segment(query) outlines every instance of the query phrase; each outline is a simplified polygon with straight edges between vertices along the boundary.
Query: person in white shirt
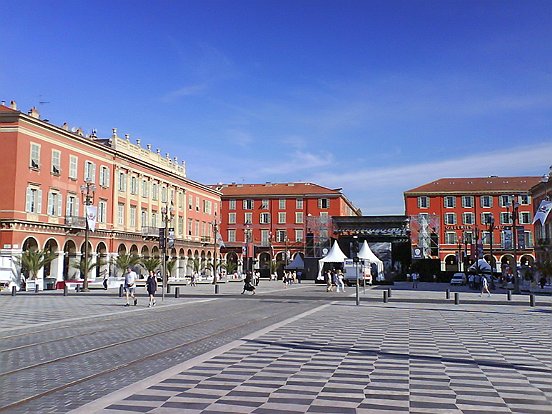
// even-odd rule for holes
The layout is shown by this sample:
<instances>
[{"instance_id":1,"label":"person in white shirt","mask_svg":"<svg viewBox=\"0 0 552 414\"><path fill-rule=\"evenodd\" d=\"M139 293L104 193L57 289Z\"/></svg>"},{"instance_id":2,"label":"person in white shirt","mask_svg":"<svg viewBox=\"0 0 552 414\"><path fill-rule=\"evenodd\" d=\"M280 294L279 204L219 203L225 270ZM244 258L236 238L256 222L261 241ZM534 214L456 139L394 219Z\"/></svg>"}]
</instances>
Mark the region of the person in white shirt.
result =
<instances>
[{"instance_id":1,"label":"person in white shirt","mask_svg":"<svg viewBox=\"0 0 552 414\"><path fill-rule=\"evenodd\" d=\"M134 306L138 305L137 304L137 299L135 296L135 285L137 274L130 268L132 267L127 267L125 275L125 279L126 301L126 306L130 306L129 301L130 297L132 297Z\"/></svg>"},{"instance_id":2,"label":"person in white shirt","mask_svg":"<svg viewBox=\"0 0 552 414\"><path fill-rule=\"evenodd\" d=\"M487 293L489 298L491 296L490 292L488 288L488 284L487 279L485 276L481 276L481 283L482 289L480 295L481 297L483 293Z\"/></svg>"}]
</instances>

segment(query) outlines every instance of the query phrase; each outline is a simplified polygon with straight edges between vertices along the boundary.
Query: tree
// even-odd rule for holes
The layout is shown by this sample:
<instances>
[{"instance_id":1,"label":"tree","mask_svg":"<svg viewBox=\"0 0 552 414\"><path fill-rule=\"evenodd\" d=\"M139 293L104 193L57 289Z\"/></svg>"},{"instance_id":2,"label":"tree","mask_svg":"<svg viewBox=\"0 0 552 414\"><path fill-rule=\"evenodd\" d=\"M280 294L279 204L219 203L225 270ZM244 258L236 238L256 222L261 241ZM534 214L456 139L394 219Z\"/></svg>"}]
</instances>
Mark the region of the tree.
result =
<instances>
[{"instance_id":1,"label":"tree","mask_svg":"<svg viewBox=\"0 0 552 414\"><path fill-rule=\"evenodd\" d=\"M173 276L173 272L175 271L176 262L178 262L174 258L166 262L167 277L168 276Z\"/></svg>"},{"instance_id":2,"label":"tree","mask_svg":"<svg viewBox=\"0 0 552 414\"><path fill-rule=\"evenodd\" d=\"M28 250L23 252L21 256L13 258L15 262L21 269L22 273L27 274L27 278L32 280L37 279L39 273L42 268L51 262L55 259L56 255L55 253L49 250Z\"/></svg>"},{"instance_id":3,"label":"tree","mask_svg":"<svg viewBox=\"0 0 552 414\"><path fill-rule=\"evenodd\" d=\"M122 275L128 267L134 267L140 264L140 260L139 256L132 254L128 254L119 254L116 258L112 260L112 264L121 271Z\"/></svg>"},{"instance_id":4,"label":"tree","mask_svg":"<svg viewBox=\"0 0 552 414\"><path fill-rule=\"evenodd\" d=\"M226 271L227 275L229 275L235 272L237 268L237 263L233 262L226 262L221 264L221 267Z\"/></svg>"},{"instance_id":5,"label":"tree","mask_svg":"<svg viewBox=\"0 0 552 414\"><path fill-rule=\"evenodd\" d=\"M160 267L161 261L159 258L142 258L140 263L148 273L149 275L149 272L154 272Z\"/></svg>"},{"instance_id":6,"label":"tree","mask_svg":"<svg viewBox=\"0 0 552 414\"><path fill-rule=\"evenodd\" d=\"M187 267L191 268L192 272L197 273L198 273L202 270L201 261L200 259L196 257L196 258L193 259L190 266Z\"/></svg>"},{"instance_id":7,"label":"tree","mask_svg":"<svg viewBox=\"0 0 552 414\"><path fill-rule=\"evenodd\" d=\"M106 263L105 261L101 260L94 262L92 257L88 257L87 261L84 258L80 261L72 264L72 267L77 269L81 272L80 273L82 276L87 275L96 267L105 265Z\"/></svg>"}]
</instances>

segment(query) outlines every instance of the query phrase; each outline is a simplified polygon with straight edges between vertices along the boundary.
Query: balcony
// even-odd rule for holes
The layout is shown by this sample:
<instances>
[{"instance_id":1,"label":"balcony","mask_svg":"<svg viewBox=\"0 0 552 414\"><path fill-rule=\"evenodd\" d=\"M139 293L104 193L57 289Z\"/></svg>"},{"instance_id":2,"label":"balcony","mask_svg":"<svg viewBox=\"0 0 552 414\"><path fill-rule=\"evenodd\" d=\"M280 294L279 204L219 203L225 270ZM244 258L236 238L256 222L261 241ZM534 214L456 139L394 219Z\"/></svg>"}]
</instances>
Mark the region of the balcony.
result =
<instances>
[{"instance_id":1,"label":"balcony","mask_svg":"<svg viewBox=\"0 0 552 414\"><path fill-rule=\"evenodd\" d=\"M71 231L76 231L85 230L86 226L86 218L84 217L70 216L65 216L65 225L69 227Z\"/></svg>"},{"instance_id":2,"label":"balcony","mask_svg":"<svg viewBox=\"0 0 552 414\"><path fill-rule=\"evenodd\" d=\"M212 240L210 236L201 236L201 240L200 238L201 243L212 243Z\"/></svg>"},{"instance_id":3,"label":"balcony","mask_svg":"<svg viewBox=\"0 0 552 414\"><path fill-rule=\"evenodd\" d=\"M148 226L142 226L142 237L149 239L154 239L159 238L160 232L160 231L158 227Z\"/></svg>"}]
</instances>

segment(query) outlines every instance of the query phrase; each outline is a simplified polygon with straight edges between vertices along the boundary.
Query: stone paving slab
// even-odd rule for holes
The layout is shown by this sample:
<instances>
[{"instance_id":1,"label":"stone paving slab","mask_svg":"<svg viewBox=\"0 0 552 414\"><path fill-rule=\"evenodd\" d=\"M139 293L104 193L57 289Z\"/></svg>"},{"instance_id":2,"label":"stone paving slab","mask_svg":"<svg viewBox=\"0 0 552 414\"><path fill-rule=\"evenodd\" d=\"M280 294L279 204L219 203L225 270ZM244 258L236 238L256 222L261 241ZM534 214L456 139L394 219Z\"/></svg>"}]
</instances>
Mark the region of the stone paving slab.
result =
<instances>
[{"instance_id":1,"label":"stone paving slab","mask_svg":"<svg viewBox=\"0 0 552 414\"><path fill-rule=\"evenodd\" d=\"M229 413L401 413L552 413L552 334L550 327L551 313L547 307L534 308L485 304L456 305L400 302L383 304L334 302L297 316L177 366L77 409L73 413Z\"/></svg>"}]
</instances>

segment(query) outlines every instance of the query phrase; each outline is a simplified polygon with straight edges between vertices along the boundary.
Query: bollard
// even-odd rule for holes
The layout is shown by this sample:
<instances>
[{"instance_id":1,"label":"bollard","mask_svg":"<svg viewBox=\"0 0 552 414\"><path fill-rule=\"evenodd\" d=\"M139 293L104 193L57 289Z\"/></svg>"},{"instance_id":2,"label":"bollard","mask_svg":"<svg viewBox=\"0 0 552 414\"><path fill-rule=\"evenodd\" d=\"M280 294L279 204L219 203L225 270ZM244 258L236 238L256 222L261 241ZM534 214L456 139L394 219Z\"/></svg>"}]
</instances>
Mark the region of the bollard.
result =
<instances>
[{"instance_id":1,"label":"bollard","mask_svg":"<svg viewBox=\"0 0 552 414\"><path fill-rule=\"evenodd\" d=\"M174 294L175 298L179 298L179 287L175 287L175 292Z\"/></svg>"},{"instance_id":2,"label":"bollard","mask_svg":"<svg viewBox=\"0 0 552 414\"><path fill-rule=\"evenodd\" d=\"M215 294L219 294L219 286L220 285L216 284L214 286L214 292Z\"/></svg>"},{"instance_id":3,"label":"bollard","mask_svg":"<svg viewBox=\"0 0 552 414\"><path fill-rule=\"evenodd\" d=\"M530 305L531 307L535 307L535 296L534 294L530 294L529 297Z\"/></svg>"},{"instance_id":4,"label":"bollard","mask_svg":"<svg viewBox=\"0 0 552 414\"><path fill-rule=\"evenodd\" d=\"M457 306L460 302L460 298L459 293L455 292L457 293L454 293L455 306L456 304Z\"/></svg>"},{"instance_id":5,"label":"bollard","mask_svg":"<svg viewBox=\"0 0 552 414\"><path fill-rule=\"evenodd\" d=\"M446 289L446 299L450 299L450 289Z\"/></svg>"},{"instance_id":6,"label":"bollard","mask_svg":"<svg viewBox=\"0 0 552 414\"><path fill-rule=\"evenodd\" d=\"M77 284L75 289L77 293L78 292L80 291L80 286Z\"/></svg>"},{"instance_id":7,"label":"bollard","mask_svg":"<svg viewBox=\"0 0 552 414\"><path fill-rule=\"evenodd\" d=\"M63 296L67 296L68 294L68 288L65 284L64 287L63 292Z\"/></svg>"},{"instance_id":8,"label":"bollard","mask_svg":"<svg viewBox=\"0 0 552 414\"><path fill-rule=\"evenodd\" d=\"M391 293L391 288L389 288L387 289L388 297L389 298L391 298L392 294Z\"/></svg>"},{"instance_id":9,"label":"bollard","mask_svg":"<svg viewBox=\"0 0 552 414\"><path fill-rule=\"evenodd\" d=\"M512 292L513 291L509 290L507 292L507 300L510 301L512 300Z\"/></svg>"},{"instance_id":10,"label":"bollard","mask_svg":"<svg viewBox=\"0 0 552 414\"><path fill-rule=\"evenodd\" d=\"M38 293L39 291L39 286L37 283L35 286L35 293Z\"/></svg>"},{"instance_id":11,"label":"bollard","mask_svg":"<svg viewBox=\"0 0 552 414\"><path fill-rule=\"evenodd\" d=\"M122 283L119 288L119 297L123 297L123 288L124 290Z\"/></svg>"},{"instance_id":12,"label":"bollard","mask_svg":"<svg viewBox=\"0 0 552 414\"><path fill-rule=\"evenodd\" d=\"M383 291L383 303L387 303L388 301L388 293L387 291Z\"/></svg>"},{"instance_id":13,"label":"bollard","mask_svg":"<svg viewBox=\"0 0 552 414\"><path fill-rule=\"evenodd\" d=\"M11 292L11 296L15 296L16 294L16 286L12 286Z\"/></svg>"}]
</instances>

